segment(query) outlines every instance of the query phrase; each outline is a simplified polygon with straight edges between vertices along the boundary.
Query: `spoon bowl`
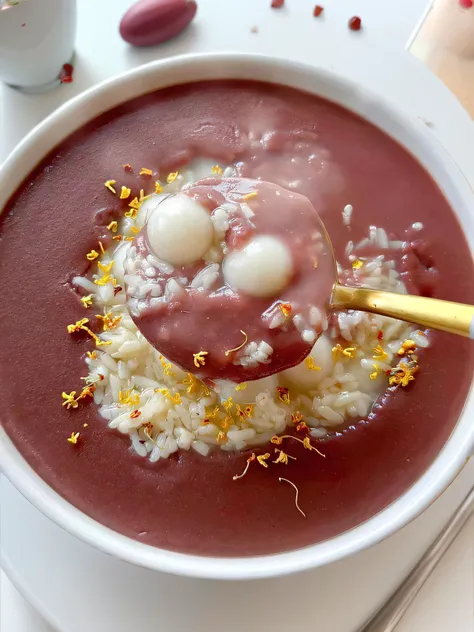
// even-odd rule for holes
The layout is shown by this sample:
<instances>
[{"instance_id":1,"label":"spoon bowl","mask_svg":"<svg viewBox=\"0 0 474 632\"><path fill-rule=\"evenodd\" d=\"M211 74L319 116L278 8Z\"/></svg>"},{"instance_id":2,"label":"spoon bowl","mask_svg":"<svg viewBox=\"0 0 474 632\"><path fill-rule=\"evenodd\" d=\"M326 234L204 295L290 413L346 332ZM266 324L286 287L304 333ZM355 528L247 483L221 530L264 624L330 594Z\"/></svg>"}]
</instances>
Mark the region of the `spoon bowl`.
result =
<instances>
[{"instance_id":1,"label":"spoon bowl","mask_svg":"<svg viewBox=\"0 0 474 632\"><path fill-rule=\"evenodd\" d=\"M147 340L170 361L204 380L226 379L235 382L245 382L278 373L304 361L327 322L326 313L329 297L337 278L333 251L320 218L310 201L304 196L268 182L241 178L213 177L185 186L180 193L165 198L148 214L146 223L135 238L125 260L128 308L135 323Z\"/></svg>"}]
</instances>

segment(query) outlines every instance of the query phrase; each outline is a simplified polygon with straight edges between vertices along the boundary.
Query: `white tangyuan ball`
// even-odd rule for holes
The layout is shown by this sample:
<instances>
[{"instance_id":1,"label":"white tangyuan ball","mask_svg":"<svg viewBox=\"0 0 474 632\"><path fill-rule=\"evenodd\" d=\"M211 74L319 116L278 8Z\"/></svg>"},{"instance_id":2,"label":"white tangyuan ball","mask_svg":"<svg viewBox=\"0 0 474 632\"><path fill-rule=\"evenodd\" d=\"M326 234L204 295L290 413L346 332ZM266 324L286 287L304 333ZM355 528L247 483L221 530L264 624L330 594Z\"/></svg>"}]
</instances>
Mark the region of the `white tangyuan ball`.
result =
<instances>
[{"instance_id":1,"label":"white tangyuan ball","mask_svg":"<svg viewBox=\"0 0 474 632\"><path fill-rule=\"evenodd\" d=\"M320 381L326 377L331 373L333 367L332 348L331 342L327 336L322 335L317 341L308 357L312 358L316 366L320 367L320 370L309 369L305 361L283 372L284 378L299 387L305 389L316 388Z\"/></svg>"},{"instance_id":2,"label":"white tangyuan ball","mask_svg":"<svg viewBox=\"0 0 474 632\"><path fill-rule=\"evenodd\" d=\"M226 256L223 266L224 279L234 289L256 297L270 297L278 295L288 284L293 273L293 264L291 252L284 242L272 236L261 235L250 240L242 250L234 251Z\"/></svg>"},{"instance_id":3,"label":"white tangyuan ball","mask_svg":"<svg viewBox=\"0 0 474 632\"><path fill-rule=\"evenodd\" d=\"M141 203L136 217L133 224L140 228L147 222L152 213L156 210L158 206L167 196L164 194L152 194L146 197L146 199Z\"/></svg>"},{"instance_id":4,"label":"white tangyuan ball","mask_svg":"<svg viewBox=\"0 0 474 632\"><path fill-rule=\"evenodd\" d=\"M168 197L162 201L150 216L147 225L147 231L150 248L158 258L175 266L180 266L193 263L201 259L210 248L213 241L213 225L209 214L204 207L186 195L178 194Z\"/></svg>"}]
</instances>

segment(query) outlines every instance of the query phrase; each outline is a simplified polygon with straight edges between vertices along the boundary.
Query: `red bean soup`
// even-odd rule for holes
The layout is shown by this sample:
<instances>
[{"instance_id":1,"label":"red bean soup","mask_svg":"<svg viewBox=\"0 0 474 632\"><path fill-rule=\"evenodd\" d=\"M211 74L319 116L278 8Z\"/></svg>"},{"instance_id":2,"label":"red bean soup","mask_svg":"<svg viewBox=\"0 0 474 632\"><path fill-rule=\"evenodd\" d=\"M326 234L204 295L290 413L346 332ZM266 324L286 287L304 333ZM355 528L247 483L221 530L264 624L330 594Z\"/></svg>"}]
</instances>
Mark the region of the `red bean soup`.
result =
<instances>
[{"instance_id":1,"label":"red bean soup","mask_svg":"<svg viewBox=\"0 0 474 632\"><path fill-rule=\"evenodd\" d=\"M2 423L13 443L39 475L74 506L103 524L141 542L179 552L216 556L246 556L288 551L333 537L371 518L407 490L431 464L453 430L470 387L474 358L473 346L465 339L356 313L326 314L315 308L303 325L292 304L282 302L268 327L307 332L310 325L323 333L314 352L296 367L263 383L203 382L162 357L141 337L127 311L126 285L132 288L137 239L147 204L149 210L165 195L204 177L243 177L271 182L308 198L324 222L344 281L474 304L473 263L462 229L441 191L414 157L379 129L348 111L321 98L276 85L235 81L215 81L168 88L139 98L107 112L67 138L40 163L6 205L1 220L1 374ZM140 278L150 277L146 305L169 298L172 286L159 287L151 258ZM211 356L204 329L196 345L196 375ZM269 350L257 340L244 361L267 362ZM228 342L234 354L246 334L238 319L228 320L236 330ZM191 278L159 261L155 264L178 284L191 284ZM213 219L218 244L224 244L228 228L223 214ZM219 265L226 251L212 251L201 266ZM193 330L192 310L178 321L183 333ZM199 162L210 165L207 175L194 166ZM289 480L299 491L298 506Z\"/></svg>"}]
</instances>

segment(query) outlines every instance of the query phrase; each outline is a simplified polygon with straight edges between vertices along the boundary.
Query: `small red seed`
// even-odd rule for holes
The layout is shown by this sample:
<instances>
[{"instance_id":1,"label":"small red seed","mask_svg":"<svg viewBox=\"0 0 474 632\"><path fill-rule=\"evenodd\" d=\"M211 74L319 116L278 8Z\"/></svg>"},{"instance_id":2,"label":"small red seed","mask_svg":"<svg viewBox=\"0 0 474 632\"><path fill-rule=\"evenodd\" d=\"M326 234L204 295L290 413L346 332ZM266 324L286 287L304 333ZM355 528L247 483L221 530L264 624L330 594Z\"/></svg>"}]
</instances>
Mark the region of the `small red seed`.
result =
<instances>
[{"instance_id":1,"label":"small red seed","mask_svg":"<svg viewBox=\"0 0 474 632\"><path fill-rule=\"evenodd\" d=\"M73 80L72 74L73 75L74 68L71 64L67 63L63 65L59 78L62 84L63 83L71 83Z\"/></svg>"},{"instance_id":2,"label":"small red seed","mask_svg":"<svg viewBox=\"0 0 474 632\"><path fill-rule=\"evenodd\" d=\"M473 0L459 0L459 5L462 7L460 8L468 9L473 7Z\"/></svg>"},{"instance_id":3,"label":"small red seed","mask_svg":"<svg viewBox=\"0 0 474 632\"><path fill-rule=\"evenodd\" d=\"M322 13L324 11L324 7L320 6L321 5L316 5L313 13L314 17L319 17Z\"/></svg>"},{"instance_id":4,"label":"small red seed","mask_svg":"<svg viewBox=\"0 0 474 632\"><path fill-rule=\"evenodd\" d=\"M272 0L271 4L271 8L280 8L284 6L284 0Z\"/></svg>"},{"instance_id":5,"label":"small red seed","mask_svg":"<svg viewBox=\"0 0 474 632\"><path fill-rule=\"evenodd\" d=\"M349 20L348 25L351 30L355 31L359 31L361 28L361 18L357 16L354 16Z\"/></svg>"}]
</instances>

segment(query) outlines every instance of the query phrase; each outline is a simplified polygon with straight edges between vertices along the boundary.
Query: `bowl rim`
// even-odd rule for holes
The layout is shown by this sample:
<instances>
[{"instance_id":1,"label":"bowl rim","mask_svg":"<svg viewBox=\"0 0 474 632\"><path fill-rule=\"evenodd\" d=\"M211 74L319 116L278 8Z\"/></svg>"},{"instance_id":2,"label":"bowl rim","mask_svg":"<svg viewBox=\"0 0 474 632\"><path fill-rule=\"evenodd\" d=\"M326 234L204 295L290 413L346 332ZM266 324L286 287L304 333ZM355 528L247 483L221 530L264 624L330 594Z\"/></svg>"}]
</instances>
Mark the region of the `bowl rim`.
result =
<instances>
[{"instance_id":1,"label":"bowl rim","mask_svg":"<svg viewBox=\"0 0 474 632\"><path fill-rule=\"evenodd\" d=\"M3 207L13 193L41 159L68 135L99 114L135 97L164 87L209 79L252 79L285 85L323 96L362 116L380 127L391 136L388 124L414 142L418 151L415 155L425 167L431 161L429 171L437 182L436 174L444 177L451 186L449 191L443 189L473 249L474 241L474 221L468 208L474 208L474 192L449 155L423 123L408 115L361 85L315 66L275 56L250 53L202 53L185 55L155 61L127 71L93 86L62 105L28 133L0 167L0 203ZM446 443L432 463L420 478L396 500L370 519L346 532L322 542L291 551L267 555L235 558L199 556L169 551L139 542L112 530L83 513L52 489L29 465L0 424L0 468L16 488L44 514L71 534L104 552L133 564L178 575L201 578L235 580L264 578L289 574L321 566L368 548L389 536L415 518L443 492L462 468L474 444L474 426L468 417L474 416L474 396L471 388L457 423ZM96 107L103 95L107 95L105 108ZM172 80L182 72L188 79ZM457 212L463 207L464 218ZM133 96L124 87L132 88ZM333 97L325 96L328 89ZM407 147L396 135L396 140Z\"/></svg>"}]
</instances>

